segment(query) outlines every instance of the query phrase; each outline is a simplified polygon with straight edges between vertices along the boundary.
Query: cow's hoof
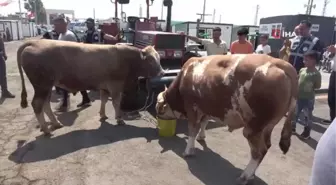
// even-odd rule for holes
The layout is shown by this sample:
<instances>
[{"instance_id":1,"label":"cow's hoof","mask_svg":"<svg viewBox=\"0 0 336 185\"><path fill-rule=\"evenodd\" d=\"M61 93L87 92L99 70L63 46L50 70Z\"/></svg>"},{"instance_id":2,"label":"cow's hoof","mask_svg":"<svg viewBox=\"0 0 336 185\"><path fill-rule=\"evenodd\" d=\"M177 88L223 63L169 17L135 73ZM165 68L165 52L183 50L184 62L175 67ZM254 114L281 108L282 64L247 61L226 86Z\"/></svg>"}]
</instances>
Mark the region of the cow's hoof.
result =
<instances>
[{"instance_id":1,"label":"cow's hoof","mask_svg":"<svg viewBox=\"0 0 336 185\"><path fill-rule=\"evenodd\" d=\"M117 120L117 124L118 126L122 126L126 124L124 120Z\"/></svg>"},{"instance_id":2,"label":"cow's hoof","mask_svg":"<svg viewBox=\"0 0 336 185\"><path fill-rule=\"evenodd\" d=\"M107 120L109 118L106 116L101 116L100 118L100 122L103 122Z\"/></svg>"},{"instance_id":3,"label":"cow's hoof","mask_svg":"<svg viewBox=\"0 0 336 185\"><path fill-rule=\"evenodd\" d=\"M60 123L52 123L51 128L52 130L56 130L61 128L64 126Z\"/></svg>"},{"instance_id":4,"label":"cow's hoof","mask_svg":"<svg viewBox=\"0 0 336 185\"><path fill-rule=\"evenodd\" d=\"M196 139L198 141L205 141L206 136L204 135L205 136L199 135L198 135Z\"/></svg>"},{"instance_id":5,"label":"cow's hoof","mask_svg":"<svg viewBox=\"0 0 336 185\"><path fill-rule=\"evenodd\" d=\"M183 153L183 157L187 158L192 157L196 156L195 155L195 148L191 148L193 149L188 150L190 151L186 151Z\"/></svg>"}]
</instances>

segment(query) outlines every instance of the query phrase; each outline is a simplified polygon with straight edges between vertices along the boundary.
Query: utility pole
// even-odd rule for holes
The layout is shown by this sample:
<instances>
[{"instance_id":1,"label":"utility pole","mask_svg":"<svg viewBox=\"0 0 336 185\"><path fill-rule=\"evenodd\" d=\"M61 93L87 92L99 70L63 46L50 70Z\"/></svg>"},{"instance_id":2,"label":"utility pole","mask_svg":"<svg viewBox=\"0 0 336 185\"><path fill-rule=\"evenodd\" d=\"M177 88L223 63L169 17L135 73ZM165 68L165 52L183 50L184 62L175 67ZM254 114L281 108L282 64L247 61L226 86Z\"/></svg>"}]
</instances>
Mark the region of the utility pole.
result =
<instances>
[{"instance_id":1,"label":"utility pole","mask_svg":"<svg viewBox=\"0 0 336 185\"><path fill-rule=\"evenodd\" d=\"M203 23L205 21L205 17L204 14L205 16L206 4L206 0L204 0L203 9L203 13L202 11L203 16L202 21Z\"/></svg>"},{"instance_id":2,"label":"utility pole","mask_svg":"<svg viewBox=\"0 0 336 185\"><path fill-rule=\"evenodd\" d=\"M161 11L161 20L163 20L163 15L164 5L163 1L165 0L162 0Z\"/></svg>"},{"instance_id":3,"label":"utility pole","mask_svg":"<svg viewBox=\"0 0 336 185\"><path fill-rule=\"evenodd\" d=\"M314 0L308 0L307 4L304 5L305 8L306 6L306 13L307 15L311 15L313 7L314 8L316 8L316 4L314 4Z\"/></svg>"},{"instance_id":4,"label":"utility pole","mask_svg":"<svg viewBox=\"0 0 336 185\"><path fill-rule=\"evenodd\" d=\"M219 23L221 23L222 14L221 16L220 14L219 19Z\"/></svg>"},{"instance_id":5,"label":"utility pole","mask_svg":"<svg viewBox=\"0 0 336 185\"><path fill-rule=\"evenodd\" d=\"M20 14L20 18L21 24L23 20L22 17L22 13L21 4L21 0L18 0L19 10ZM23 35L23 26L21 26L21 31ZM20 36L20 34L17 35L19 35L19 39L21 39Z\"/></svg>"},{"instance_id":6,"label":"utility pole","mask_svg":"<svg viewBox=\"0 0 336 185\"><path fill-rule=\"evenodd\" d=\"M258 25L258 16L260 7L258 4L256 7L255 17L254 21L254 25Z\"/></svg>"},{"instance_id":7,"label":"utility pole","mask_svg":"<svg viewBox=\"0 0 336 185\"><path fill-rule=\"evenodd\" d=\"M212 17L213 18L212 20L213 24L215 21L216 9L214 9Z\"/></svg>"},{"instance_id":8,"label":"utility pole","mask_svg":"<svg viewBox=\"0 0 336 185\"><path fill-rule=\"evenodd\" d=\"M324 0L324 3L322 12L322 16L325 16L327 7L330 2L330 0Z\"/></svg>"},{"instance_id":9,"label":"utility pole","mask_svg":"<svg viewBox=\"0 0 336 185\"><path fill-rule=\"evenodd\" d=\"M198 13L195 15L200 15L201 17L200 18L202 22L205 22L205 16L211 16L211 14L205 14L206 6L205 7L206 3L206 0L204 0L203 9L203 13Z\"/></svg>"},{"instance_id":10,"label":"utility pole","mask_svg":"<svg viewBox=\"0 0 336 185\"><path fill-rule=\"evenodd\" d=\"M34 8L35 18L35 22L36 26L38 23L38 19L37 6L37 2L36 4L37 0L34 0Z\"/></svg>"}]
</instances>

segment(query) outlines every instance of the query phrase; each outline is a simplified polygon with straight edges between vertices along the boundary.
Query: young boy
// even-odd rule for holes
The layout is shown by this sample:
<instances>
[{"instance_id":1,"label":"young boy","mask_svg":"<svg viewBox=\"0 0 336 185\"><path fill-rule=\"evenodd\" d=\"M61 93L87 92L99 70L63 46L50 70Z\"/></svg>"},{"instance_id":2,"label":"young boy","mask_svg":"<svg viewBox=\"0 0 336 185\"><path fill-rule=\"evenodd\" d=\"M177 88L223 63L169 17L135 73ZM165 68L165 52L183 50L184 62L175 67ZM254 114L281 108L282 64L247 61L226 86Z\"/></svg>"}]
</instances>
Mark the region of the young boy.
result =
<instances>
[{"instance_id":1,"label":"young boy","mask_svg":"<svg viewBox=\"0 0 336 185\"><path fill-rule=\"evenodd\" d=\"M302 138L307 139L310 137L310 133L312 125L312 117L313 117L312 113L314 108L315 94L315 89L319 89L321 86L321 75L320 73L315 67L318 57L318 53L314 51L311 51L304 54L304 61L305 67L300 70L299 75L299 91L297 103L295 119L293 125L293 132L297 131L296 130L296 124L299 118L301 112L305 109L307 110L307 114L308 114L305 120L305 125L304 130L301 135Z\"/></svg>"},{"instance_id":2,"label":"young boy","mask_svg":"<svg viewBox=\"0 0 336 185\"><path fill-rule=\"evenodd\" d=\"M259 39L260 43L257 47L255 51L255 53L260 54L267 54L267 55L271 53L271 48L269 44L268 46L268 35L261 35Z\"/></svg>"}]
</instances>

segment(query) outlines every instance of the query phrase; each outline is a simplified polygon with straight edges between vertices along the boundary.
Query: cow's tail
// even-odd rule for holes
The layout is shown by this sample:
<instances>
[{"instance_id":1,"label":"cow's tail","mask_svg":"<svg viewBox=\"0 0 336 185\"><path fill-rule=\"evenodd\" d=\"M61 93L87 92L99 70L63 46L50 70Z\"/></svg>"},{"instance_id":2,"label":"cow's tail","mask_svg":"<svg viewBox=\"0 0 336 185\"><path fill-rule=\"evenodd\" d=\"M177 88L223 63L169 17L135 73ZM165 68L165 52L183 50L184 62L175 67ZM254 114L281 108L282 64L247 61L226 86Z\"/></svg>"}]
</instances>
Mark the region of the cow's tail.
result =
<instances>
[{"instance_id":1,"label":"cow's tail","mask_svg":"<svg viewBox=\"0 0 336 185\"><path fill-rule=\"evenodd\" d=\"M281 132L281 136L279 144L280 149L282 150L285 155L288 151L291 143L292 127L292 120L294 116L298 92L298 79L296 71L288 62L285 63L281 62L281 64L277 65L278 67L282 69L290 80L291 86L290 85L291 94L290 98L288 102L288 114Z\"/></svg>"},{"instance_id":2,"label":"cow's tail","mask_svg":"<svg viewBox=\"0 0 336 185\"><path fill-rule=\"evenodd\" d=\"M18 68L20 75L22 85L21 98L21 102L20 104L22 108L24 108L28 107L27 94L26 86L25 85L25 81L22 68L22 53L23 51L26 47L31 45L30 41L26 42L20 46L17 52L17 62Z\"/></svg>"}]
</instances>

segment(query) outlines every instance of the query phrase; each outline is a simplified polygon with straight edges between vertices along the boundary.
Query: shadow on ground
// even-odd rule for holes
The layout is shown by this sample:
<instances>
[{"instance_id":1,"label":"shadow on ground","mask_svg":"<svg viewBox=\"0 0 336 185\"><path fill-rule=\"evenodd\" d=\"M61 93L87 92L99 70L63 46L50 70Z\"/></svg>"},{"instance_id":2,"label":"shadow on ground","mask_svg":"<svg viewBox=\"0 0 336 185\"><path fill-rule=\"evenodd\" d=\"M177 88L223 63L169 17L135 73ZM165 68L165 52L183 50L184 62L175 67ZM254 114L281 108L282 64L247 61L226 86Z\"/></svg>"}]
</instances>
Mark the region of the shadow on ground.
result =
<instances>
[{"instance_id":1,"label":"shadow on ground","mask_svg":"<svg viewBox=\"0 0 336 185\"><path fill-rule=\"evenodd\" d=\"M183 151L186 146L186 142L184 138L177 137L165 138L158 138L156 129L152 128L143 128L129 125L119 126L115 126L107 122L102 122L100 128L93 130L78 130L54 137L49 138L42 136L37 137L35 140L25 144L19 143L17 149L9 156L9 160L13 161L16 163L30 163L47 160L54 159L77 151L83 149L102 145L111 144L115 142L136 138L146 138L148 143L154 140L159 140L159 144L163 149L162 153L170 149L182 158ZM224 159L219 155L207 147L204 142L204 150L197 150L195 158L190 158L186 159L190 172L196 177L206 184L224 184L228 185L235 184L236 179L242 172L242 170L234 167L230 162ZM256 176L253 184L264 185L267 184Z\"/></svg>"},{"instance_id":2,"label":"shadow on ground","mask_svg":"<svg viewBox=\"0 0 336 185\"><path fill-rule=\"evenodd\" d=\"M78 118L78 114L82 111L90 107L91 106L88 106L79 108L76 109L71 111L65 112L55 112L58 120L65 126L69 126L73 125L76 119Z\"/></svg>"},{"instance_id":3,"label":"shadow on ground","mask_svg":"<svg viewBox=\"0 0 336 185\"><path fill-rule=\"evenodd\" d=\"M230 162L223 158L218 154L214 152L206 146L206 142L202 142L203 150L196 149L196 156L191 158L185 158L186 162L191 173L205 184L218 185L216 184L227 185L232 185L236 184L236 179L242 174L242 170L233 166ZM185 148L186 144L186 139L179 137L175 137L171 138L159 138L159 143L163 149L160 153L163 153L169 150L173 151L177 155L182 158L183 158L182 154ZM258 177L254 177L256 178L249 184L262 185L266 185L266 183Z\"/></svg>"}]
</instances>

